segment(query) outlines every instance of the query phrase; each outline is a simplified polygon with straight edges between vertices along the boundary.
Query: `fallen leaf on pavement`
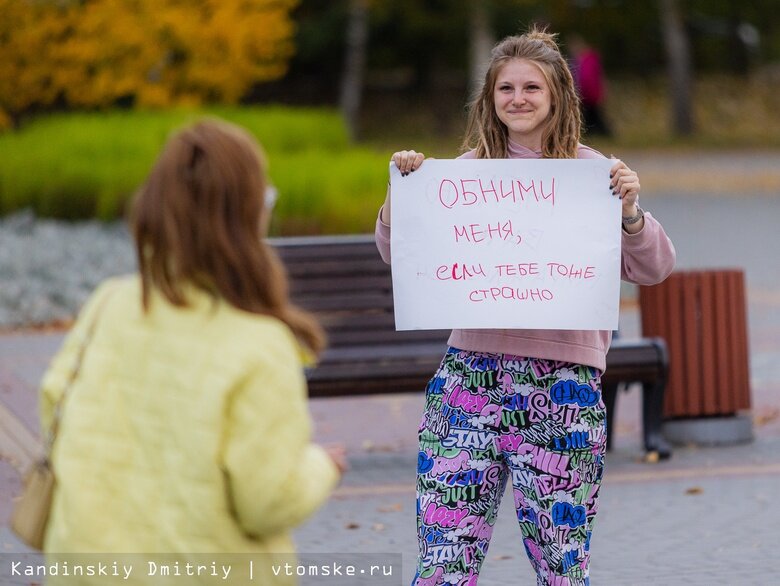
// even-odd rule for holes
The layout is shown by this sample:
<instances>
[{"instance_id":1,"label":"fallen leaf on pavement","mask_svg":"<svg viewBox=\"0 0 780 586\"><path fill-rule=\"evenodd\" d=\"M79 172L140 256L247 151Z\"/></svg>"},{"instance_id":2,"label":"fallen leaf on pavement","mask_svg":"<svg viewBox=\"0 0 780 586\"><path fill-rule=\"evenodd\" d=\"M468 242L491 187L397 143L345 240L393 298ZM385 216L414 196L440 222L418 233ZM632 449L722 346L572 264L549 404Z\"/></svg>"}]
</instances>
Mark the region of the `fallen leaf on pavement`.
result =
<instances>
[{"instance_id":1,"label":"fallen leaf on pavement","mask_svg":"<svg viewBox=\"0 0 780 586\"><path fill-rule=\"evenodd\" d=\"M757 426L761 426L766 425L780 419L780 409L776 408L769 408L771 409L766 409L759 413L754 416L754 422Z\"/></svg>"}]
</instances>

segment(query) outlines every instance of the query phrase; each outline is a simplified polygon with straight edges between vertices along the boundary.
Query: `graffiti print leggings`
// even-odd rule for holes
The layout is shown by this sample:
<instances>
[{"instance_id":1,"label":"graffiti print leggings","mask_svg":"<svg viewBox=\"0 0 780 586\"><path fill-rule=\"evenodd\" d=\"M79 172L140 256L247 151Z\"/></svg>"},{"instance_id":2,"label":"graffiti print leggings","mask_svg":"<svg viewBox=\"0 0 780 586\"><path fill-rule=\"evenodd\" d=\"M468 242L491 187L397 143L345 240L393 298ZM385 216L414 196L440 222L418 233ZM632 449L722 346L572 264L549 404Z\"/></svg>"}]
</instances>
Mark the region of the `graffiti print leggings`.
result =
<instances>
[{"instance_id":1,"label":"graffiti print leggings","mask_svg":"<svg viewBox=\"0 0 780 586\"><path fill-rule=\"evenodd\" d=\"M589 547L606 447L606 415L600 387L600 372L593 367L507 355L466 351L450 348L426 389L426 405L419 432L420 450L418 455L417 514L419 552L417 572L412 586L458 585L475 586L489 542L507 480L511 482L524 549L537 574L537 585L574 586L589 585Z\"/></svg>"}]
</instances>

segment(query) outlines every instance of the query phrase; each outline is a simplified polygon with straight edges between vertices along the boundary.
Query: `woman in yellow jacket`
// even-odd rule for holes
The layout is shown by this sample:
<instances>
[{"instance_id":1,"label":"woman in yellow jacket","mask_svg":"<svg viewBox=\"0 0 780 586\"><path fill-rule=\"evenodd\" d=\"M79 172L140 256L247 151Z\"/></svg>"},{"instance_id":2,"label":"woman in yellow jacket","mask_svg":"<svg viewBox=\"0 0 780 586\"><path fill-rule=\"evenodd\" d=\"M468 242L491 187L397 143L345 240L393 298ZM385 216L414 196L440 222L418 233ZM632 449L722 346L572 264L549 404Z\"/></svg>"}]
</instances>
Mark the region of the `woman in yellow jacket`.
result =
<instances>
[{"instance_id":1,"label":"woman in yellow jacket","mask_svg":"<svg viewBox=\"0 0 780 586\"><path fill-rule=\"evenodd\" d=\"M243 129L211 119L178 132L169 141L135 200L130 222L137 250L139 275L106 281L91 297L44 378L41 397L42 429L48 430L83 344L83 361L62 405L62 415L52 455L57 484L45 542L45 553L113 553L177 554L182 561L195 554L262 554L253 568L254 584L288 584L283 574L275 576L270 566L290 559L282 554L294 551L289 530L312 514L328 496L343 469L343 453L312 444L302 360L323 348L323 333L314 321L289 303L284 269L261 236L268 211L263 201L267 186L263 158L256 142ZM134 581L152 566L134 567Z\"/></svg>"}]
</instances>

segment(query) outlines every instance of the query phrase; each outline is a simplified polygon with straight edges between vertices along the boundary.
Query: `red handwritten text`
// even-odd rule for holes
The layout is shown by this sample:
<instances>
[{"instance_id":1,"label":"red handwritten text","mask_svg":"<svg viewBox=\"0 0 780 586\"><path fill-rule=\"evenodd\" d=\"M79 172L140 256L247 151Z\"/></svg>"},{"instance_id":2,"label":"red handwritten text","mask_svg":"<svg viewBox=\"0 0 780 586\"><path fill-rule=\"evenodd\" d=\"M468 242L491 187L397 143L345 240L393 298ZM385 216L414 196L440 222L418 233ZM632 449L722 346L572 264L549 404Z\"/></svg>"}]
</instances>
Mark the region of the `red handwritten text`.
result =
<instances>
[{"instance_id":1,"label":"red handwritten text","mask_svg":"<svg viewBox=\"0 0 780 586\"><path fill-rule=\"evenodd\" d=\"M436 277L439 280L466 280L480 277L478 276L487 277L481 264L470 265L454 263L453 265L442 265L437 268Z\"/></svg>"},{"instance_id":2,"label":"red handwritten text","mask_svg":"<svg viewBox=\"0 0 780 586\"><path fill-rule=\"evenodd\" d=\"M485 225L478 224L458 225L453 226L456 242L466 241L472 243L479 243L484 241L497 239L504 240L511 238L514 234L511 220L505 221L498 221L493 224L489 223Z\"/></svg>"},{"instance_id":3,"label":"red handwritten text","mask_svg":"<svg viewBox=\"0 0 780 586\"><path fill-rule=\"evenodd\" d=\"M571 279L590 279L595 277L594 268L593 266L581 267L571 264L568 265L554 262L550 262L546 264L549 269L549 275L553 277L558 276L567 277Z\"/></svg>"},{"instance_id":4,"label":"red handwritten text","mask_svg":"<svg viewBox=\"0 0 780 586\"><path fill-rule=\"evenodd\" d=\"M457 205L468 206L478 204L500 203L505 200L514 203L534 202L539 203L548 203L554 207L556 194L555 177L547 182L548 187L545 191L545 180L530 180L505 179L485 181L478 179L441 179L439 190L439 201L444 207L451 209Z\"/></svg>"},{"instance_id":5,"label":"red handwritten text","mask_svg":"<svg viewBox=\"0 0 780 586\"><path fill-rule=\"evenodd\" d=\"M495 265L499 276L520 276L539 275L539 266L535 261L530 263L504 264Z\"/></svg>"},{"instance_id":6,"label":"red handwritten text","mask_svg":"<svg viewBox=\"0 0 780 586\"><path fill-rule=\"evenodd\" d=\"M551 301L554 297L553 293L549 289L529 288L516 288L504 286L502 287L491 287L487 289L480 289L472 290L469 294L469 300L476 303L487 301L512 300L521 301Z\"/></svg>"}]
</instances>

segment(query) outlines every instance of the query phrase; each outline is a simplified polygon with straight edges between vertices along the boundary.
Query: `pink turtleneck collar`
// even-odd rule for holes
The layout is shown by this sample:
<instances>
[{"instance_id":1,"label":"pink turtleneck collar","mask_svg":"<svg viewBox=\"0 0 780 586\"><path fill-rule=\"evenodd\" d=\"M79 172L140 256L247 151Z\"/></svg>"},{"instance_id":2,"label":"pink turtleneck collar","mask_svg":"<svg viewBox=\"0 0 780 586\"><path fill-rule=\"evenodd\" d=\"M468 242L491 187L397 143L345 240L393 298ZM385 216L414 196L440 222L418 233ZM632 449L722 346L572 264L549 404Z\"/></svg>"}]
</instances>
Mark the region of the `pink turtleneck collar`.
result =
<instances>
[{"instance_id":1,"label":"pink turtleneck collar","mask_svg":"<svg viewBox=\"0 0 780 586\"><path fill-rule=\"evenodd\" d=\"M508 158L515 158L528 159L541 158L542 154L541 150L535 151L527 147L515 142L508 138L507 139L507 150Z\"/></svg>"},{"instance_id":2,"label":"pink turtleneck collar","mask_svg":"<svg viewBox=\"0 0 780 586\"><path fill-rule=\"evenodd\" d=\"M507 158L522 159L539 159L543 157L541 151L535 151L529 148L507 139ZM580 144L578 147L578 159L590 159L605 158L603 154L590 147ZM476 151L472 149L463 154L458 157L460 159L474 159Z\"/></svg>"}]
</instances>

